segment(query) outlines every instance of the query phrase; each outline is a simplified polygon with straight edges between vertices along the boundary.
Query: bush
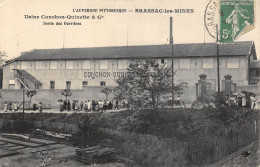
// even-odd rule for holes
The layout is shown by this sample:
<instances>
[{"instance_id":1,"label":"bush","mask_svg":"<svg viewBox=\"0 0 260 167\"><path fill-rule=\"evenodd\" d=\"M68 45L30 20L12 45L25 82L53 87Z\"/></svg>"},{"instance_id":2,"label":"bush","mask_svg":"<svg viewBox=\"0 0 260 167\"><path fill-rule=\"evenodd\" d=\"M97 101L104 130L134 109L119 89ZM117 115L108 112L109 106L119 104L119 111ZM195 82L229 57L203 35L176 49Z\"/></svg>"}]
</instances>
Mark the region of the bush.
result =
<instances>
[{"instance_id":1,"label":"bush","mask_svg":"<svg viewBox=\"0 0 260 167\"><path fill-rule=\"evenodd\" d=\"M17 134L24 133L28 133L32 131L35 127L33 123L31 122L24 122L21 120L17 120L13 121L8 121L3 124L1 128L1 132L14 133L19 133Z\"/></svg>"}]
</instances>

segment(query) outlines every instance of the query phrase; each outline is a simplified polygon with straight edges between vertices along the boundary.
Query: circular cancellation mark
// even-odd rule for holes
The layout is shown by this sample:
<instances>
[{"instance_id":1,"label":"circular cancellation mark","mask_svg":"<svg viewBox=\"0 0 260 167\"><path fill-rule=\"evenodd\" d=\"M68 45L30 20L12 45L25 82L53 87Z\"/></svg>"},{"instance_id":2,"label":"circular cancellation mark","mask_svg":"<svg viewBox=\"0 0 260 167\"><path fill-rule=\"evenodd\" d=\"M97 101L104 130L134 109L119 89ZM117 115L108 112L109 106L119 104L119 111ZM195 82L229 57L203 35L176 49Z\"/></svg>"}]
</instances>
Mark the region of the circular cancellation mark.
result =
<instances>
[{"instance_id":1,"label":"circular cancellation mark","mask_svg":"<svg viewBox=\"0 0 260 167\"><path fill-rule=\"evenodd\" d=\"M206 29L210 35L211 36L214 38L216 38L216 24L219 24L220 19L219 8L219 1L217 0L210 0L210 1L207 5L205 10L204 19L204 24L206 28ZM218 25L218 29L220 26L221 25Z\"/></svg>"}]
</instances>

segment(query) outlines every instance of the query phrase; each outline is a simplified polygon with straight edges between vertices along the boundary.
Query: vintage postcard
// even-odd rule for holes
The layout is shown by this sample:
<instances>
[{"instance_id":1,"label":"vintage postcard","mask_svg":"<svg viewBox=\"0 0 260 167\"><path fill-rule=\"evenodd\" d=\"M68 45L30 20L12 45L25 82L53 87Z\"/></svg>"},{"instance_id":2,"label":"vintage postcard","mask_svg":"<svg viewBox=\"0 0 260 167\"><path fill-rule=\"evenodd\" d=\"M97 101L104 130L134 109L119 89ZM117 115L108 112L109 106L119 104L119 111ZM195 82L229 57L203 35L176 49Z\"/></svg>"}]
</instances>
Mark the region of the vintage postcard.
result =
<instances>
[{"instance_id":1,"label":"vintage postcard","mask_svg":"<svg viewBox=\"0 0 260 167\"><path fill-rule=\"evenodd\" d=\"M260 33L259 0L181 0L54 0L0 0L0 167L29 166L151 166L183 167L212 166L260 166L259 130L260 124Z\"/></svg>"}]
</instances>

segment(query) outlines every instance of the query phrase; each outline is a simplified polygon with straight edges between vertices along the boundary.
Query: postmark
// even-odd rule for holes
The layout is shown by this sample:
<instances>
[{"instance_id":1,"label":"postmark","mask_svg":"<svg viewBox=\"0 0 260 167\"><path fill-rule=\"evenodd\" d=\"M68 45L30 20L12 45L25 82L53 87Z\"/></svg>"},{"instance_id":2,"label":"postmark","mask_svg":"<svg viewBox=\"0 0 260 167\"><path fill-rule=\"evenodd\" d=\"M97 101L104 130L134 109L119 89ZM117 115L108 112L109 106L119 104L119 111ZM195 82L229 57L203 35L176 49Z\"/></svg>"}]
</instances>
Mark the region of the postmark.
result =
<instances>
[{"instance_id":1,"label":"postmark","mask_svg":"<svg viewBox=\"0 0 260 167\"><path fill-rule=\"evenodd\" d=\"M223 42L232 42L238 38L240 36L253 29L254 29L255 25L254 8L254 0L221 0L220 5L221 13L220 24L220 41Z\"/></svg>"},{"instance_id":2,"label":"postmark","mask_svg":"<svg viewBox=\"0 0 260 167\"><path fill-rule=\"evenodd\" d=\"M210 1L207 5L205 10L204 19L204 24L207 31L211 37L216 38L216 25L219 24L220 19L219 8L219 0L210 0Z\"/></svg>"}]
</instances>

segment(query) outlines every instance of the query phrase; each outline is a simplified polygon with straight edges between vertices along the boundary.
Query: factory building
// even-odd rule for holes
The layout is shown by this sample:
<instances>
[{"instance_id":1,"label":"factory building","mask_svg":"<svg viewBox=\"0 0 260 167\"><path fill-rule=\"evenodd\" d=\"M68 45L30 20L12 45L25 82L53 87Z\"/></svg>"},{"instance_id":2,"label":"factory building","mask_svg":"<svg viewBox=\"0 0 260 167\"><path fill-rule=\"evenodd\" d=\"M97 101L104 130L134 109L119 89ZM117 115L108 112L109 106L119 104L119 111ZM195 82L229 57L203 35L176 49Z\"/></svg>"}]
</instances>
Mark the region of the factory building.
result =
<instances>
[{"instance_id":1,"label":"factory building","mask_svg":"<svg viewBox=\"0 0 260 167\"><path fill-rule=\"evenodd\" d=\"M106 86L111 87L117 86L115 80L119 77L127 75L127 69L131 61L138 59L156 59L159 64L165 64L171 66L173 57L174 69L177 73L174 77L174 83L180 83L184 82L191 86L195 86L200 74L207 74L207 81L211 83L211 88L216 90L217 86L217 43L195 43L193 44L175 44L172 50L172 45L153 45L139 46L105 47L79 48L49 49L37 49L24 53L19 57L7 64L3 68L3 89L20 89L24 87L30 89L43 89L47 90L58 89L85 90L92 87L102 87ZM251 79L255 83L256 77L251 67L251 63L257 59L254 42L249 41L243 42L236 42L232 44L219 44L219 55L220 79L224 81L224 76L228 74L232 76L232 81L239 85L246 85L251 84ZM260 67L254 64L253 67L259 69Z\"/></svg>"}]
</instances>

